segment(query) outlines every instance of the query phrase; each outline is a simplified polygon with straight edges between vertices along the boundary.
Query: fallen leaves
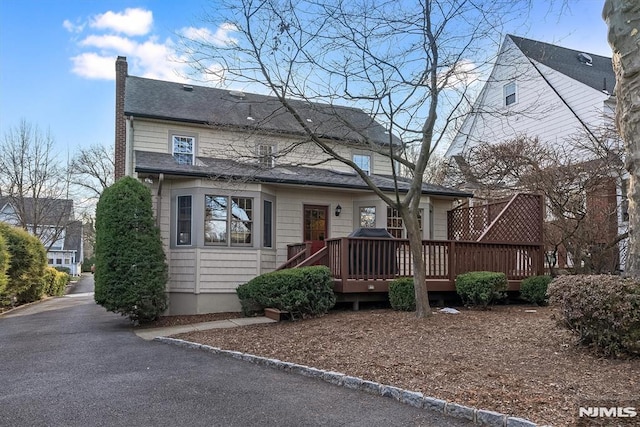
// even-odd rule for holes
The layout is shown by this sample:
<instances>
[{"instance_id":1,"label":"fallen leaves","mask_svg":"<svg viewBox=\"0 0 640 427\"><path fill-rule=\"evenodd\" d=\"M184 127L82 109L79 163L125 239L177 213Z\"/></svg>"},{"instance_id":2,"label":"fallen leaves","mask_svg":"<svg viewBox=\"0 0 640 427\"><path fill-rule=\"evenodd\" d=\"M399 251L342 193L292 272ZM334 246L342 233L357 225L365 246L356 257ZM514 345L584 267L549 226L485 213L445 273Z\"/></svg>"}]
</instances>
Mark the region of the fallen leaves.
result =
<instances>
[{"instance_id":1,"label":"fallen leaves","mask_svg":"<svg viewBox=\"0 0 640 427\"><path fill-rule=\"evenodd\" d=\"M552 318L552 308L535 308L536 312L524 312L532 307L504 306L487 311L463 310L458 316L439 314L426 319L416 319L413 313L378 310L351 312L334 312L323 317L299 321L181 334L180 338L219 347L316 367L421 392L427 395L462 404L528 418L541 424L568 425L574 421L579 402L587 399L640 400L640 360L612 360L599 358L574 345L573 337L566 331L558 328Z\"/></svg>"}]
</instances>

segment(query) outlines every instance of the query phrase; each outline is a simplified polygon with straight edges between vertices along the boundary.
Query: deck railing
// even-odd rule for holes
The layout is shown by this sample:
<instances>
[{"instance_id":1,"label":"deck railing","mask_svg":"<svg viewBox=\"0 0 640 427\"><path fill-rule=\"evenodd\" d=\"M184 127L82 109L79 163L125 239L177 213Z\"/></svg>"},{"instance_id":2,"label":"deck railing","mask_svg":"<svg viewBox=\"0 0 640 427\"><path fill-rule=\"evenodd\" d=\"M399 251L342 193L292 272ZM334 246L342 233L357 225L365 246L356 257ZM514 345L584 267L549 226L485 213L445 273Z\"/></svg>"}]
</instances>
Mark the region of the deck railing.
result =
<instances>
[{"instance_id":1,"label":"deck railing","mask_svg":"<svg viewBox=\"0 0 640 427\"><path fill-rule=\"evenodd\" d=\"M453 281L458 274L471 271L493 271L504 272L509 280L521 280L527 277L543 274L543 248L542 244L481 242L469 241L444 241L424 240L422 246L422 256L426 261L426 269L427 279L433 279ZM413 275L413 262L408 239L343 238L336 238L326 240L328 265L333 277L344 282L356 280L388 280L400 277Z\"/></svg>"}]
</instances>

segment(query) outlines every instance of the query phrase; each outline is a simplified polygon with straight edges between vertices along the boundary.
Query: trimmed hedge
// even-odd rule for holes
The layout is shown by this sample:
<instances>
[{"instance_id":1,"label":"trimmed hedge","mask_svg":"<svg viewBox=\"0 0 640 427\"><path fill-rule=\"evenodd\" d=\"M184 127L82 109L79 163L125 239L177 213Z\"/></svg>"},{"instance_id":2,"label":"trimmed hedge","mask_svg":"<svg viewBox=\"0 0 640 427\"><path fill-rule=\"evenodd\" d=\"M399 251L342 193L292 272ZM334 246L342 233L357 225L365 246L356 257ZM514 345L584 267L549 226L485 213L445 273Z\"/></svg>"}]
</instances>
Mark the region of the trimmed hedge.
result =
<instances>
[{"instance_id":1,"label":"trimmed hedge","mask_svg":"<svg viewBox=\"0 0 640 427\"><path fill-rule=\"evenodd\" d=\"M0 303L8 304L15 297L19 303L27 303L41 299L44 295L44 284L43 277L47 261L46 252L44 247L38 238L33 236L24 230L11 226L5 223L0 223L0 234L4 238L10 257L10 262L6 274L8 278L8 282L3 292L0 293Z\"/></svg>"},{"instance_id":2,"label":"trimmed hedge","mask_svg":"<svg viewBox=\"0 0 640 427\"><path fill-rule=\"evenodd\" d=\"M548 286L553 279L551 276L533 276L525 279L521 282L520 293L521 298L531 303L539 305L546 305L548 299L547 294Z\"/></svg>"},{"instance_id":3,"label":"trimmed hedge","mask_svg":"<svg viewBox=\"0 0 640 427\"><path fill-rule=\"evenodd\" d=\"M334 293L329 269L324 266L313 266L276 271L261 275L238 287L237 292L244 316L252 316L263 312L265 308L274 308L289 312L292 318L302 318L326 313L335 305L336 299Z\"/></svg>"},{"instance_id":4,"label":"trimmed hedge","mask_svg":"<svg viewBox=\"0 0 640 427\"><path fill-rule=\"evenodd\" d=\"M168 271L159 231L155 224L152 210L151 193L142 183L131 177L124 177L103 191L96 208L95 277L95 301L110 311L127 316L134 322L145 322L154 320L162 314L167 306L165 288L168 277Z\"/></svg>"},{"instance_id":5,"label":"trimmed hedge","mask_svg":"<svg viewBox=\"0 0 640 427\"><path fill-rule=\"evenodd\" d=\"M578 338L581 344L592 347L597 353L607 356L640 356L640 281L619 276L599 275L578 275L576 276L562 276L553 280L548 289L549 295L549 303L559 307L561 314L560 324L573 332Z\"/></svg>"},{"instance_id":6,"label":"trimmed hedge","mask_svg":"<svg viewBox=\"0 0 640 427\"><path fill-rule=\"evenodd\" d=\"M466 305L473 305L480 306L486 309L489 305L504 297L507 289L508 282L504 273L481 271L457 275L455 283L456 291Z\"/></svg>"},{"instance_id":7,"label":"trimmed hedge","mask_svg":"<svg viewBox=\"0 0 640 427\"><path fill-rule=\"evenodd\" d=\"M47 267L44 273L45 291L46 295L53 296L60 296L64 295L66 288L70 281L70 276L68 273L60 271L56 268L51 267Z\"/></svg>"},{"instance_id":8,"label":"trimmed hedge","mask_svg":"<svg viewBox=\"0 0 640 427\"><path fill-rule=\"evenodd\" d=\"M407 311L415 311L416 307L414 282L413 278L398 278L389 283L389 299L391 306L394 310Z\"/></svg>"}]
</instances>

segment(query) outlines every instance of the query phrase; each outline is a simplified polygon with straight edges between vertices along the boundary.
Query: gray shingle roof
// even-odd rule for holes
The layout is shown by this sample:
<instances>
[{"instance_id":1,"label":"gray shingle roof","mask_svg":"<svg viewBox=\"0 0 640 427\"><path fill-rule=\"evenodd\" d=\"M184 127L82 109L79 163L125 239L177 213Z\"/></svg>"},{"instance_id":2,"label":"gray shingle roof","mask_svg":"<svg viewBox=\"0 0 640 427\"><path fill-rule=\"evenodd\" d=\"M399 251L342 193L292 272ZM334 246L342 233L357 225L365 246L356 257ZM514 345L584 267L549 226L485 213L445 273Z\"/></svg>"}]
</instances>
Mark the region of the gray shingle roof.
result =
<instances>
[{"instance_id":1,"label":"gray shingle roof","mask_svg":"<svg viewBox=\"0 0 640 427\"><path fill-rule=\"evenodd\" d=\"M0 196L0 210L7 205L11 206L11 209L15 216L20 209L24 209L24 218L20 218L28 224L49 225L61 225L65 224L73 218L73 200L67 199L39 198L40 199L26 198L19 200L9 196Z\"/></svg>"},{"instance_id":2,"label":"gray shingle roof","mask_svg":"<svg viewBox=\"0 0 640 427\"><path fill-rule=\"evenodd\" d=\"M256 165L243 164L232 160L212 158L198 157L198 165L190 165L178 164L171 154L140 151L135 151L135 171L139 173L163 173L171 175L198 177L205 177L213 179L238 179L266 183L274 183L294 185L304 185L334 188L369 189L363 179L354 173L349 173L317 168L294 166L285 166L268 169L260 168ZM423 183L422 194L456 197L473 197L470 193L438 185ZM372 175L371 179L384 191L394 191L394 182L391 176ZM407 191L409 187L408 181L399 181L399 187L400 191Z\"/></svg>"},{"instance_id":3,"label":"gray shingle roof","mask_svg":"<svg viewBox=\"0 0 640 427\"><path fill-rule=\"evenodd\" d=\"M599 91L607 90L611 95L615 86L615 74L612 67L612 62L611 58L582 51L574 50L538 41L528 39L512 35L507 35L526 56L591 87ZM592 58L592 66L586 65L579 60L578 55L581 53L586 53Z\"/></svg>"},{"instance_id":4,"label":"gray shingle roof","mask_svg":"<svg viewBox=\"0 0 640 427\"><path fill-rule=\"evenodd\" d=\"M249 93L235 92L223 89L190 85L131 76L127 76L125 86L125 114L129 115L233 128L254 129L271 132L294 134L303 134L303 129L289 112L285 110L276 97ZM390 140L385 128L362 110L346 107L292 100L292 104L309 126L319 135L326 138L350 141L361 142L367 139L378 144L388 144ZM393 144L400 144L399 138L393 136Z\"/></svg>"}]
</instances>

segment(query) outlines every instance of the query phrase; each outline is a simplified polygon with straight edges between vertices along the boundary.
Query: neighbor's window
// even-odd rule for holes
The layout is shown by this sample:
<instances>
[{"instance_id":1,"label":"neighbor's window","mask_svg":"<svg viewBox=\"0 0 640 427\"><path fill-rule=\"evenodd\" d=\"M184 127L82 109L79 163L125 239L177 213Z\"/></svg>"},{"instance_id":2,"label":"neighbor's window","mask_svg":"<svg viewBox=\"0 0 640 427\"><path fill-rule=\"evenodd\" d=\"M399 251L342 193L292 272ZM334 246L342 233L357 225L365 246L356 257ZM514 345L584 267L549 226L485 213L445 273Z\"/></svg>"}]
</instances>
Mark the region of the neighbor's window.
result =
<instances>
[{"instance_id":1,"label":"neighbor's window","mask_svg":"<svg viewBox=\"0 0 640 427\"><path fill-rule=\"evenodd\" d=\"M263 247L268 248L273 247L273 202L264 199L263 204Z\"/></svg>"},{"instance_id":2,"label":"neighbor's window","mask_svg":"<svg viewBox=\"0 0 640 427\"><path fill-rule=\"evenodd\" d=\"M172 140L172 152L173 156L177 163L182 164L190 165L194 164L195 138L190 136L185 136L173 135Z\"/></svg>"},{"instance_id":3,"label":"neighbor's window","mask_svg":"<svg viewBox=\"0 0 640 427\"><path fill-rule=\"evenodd\" d=\"M257 152L260 166L266 168L273 168L275 165L275 146L267 144L259 144L257 148Z\"/></svg>"},{"instance_id":4,"label":"neighbor's window","mask_svg":"<svg viewBox=\"0 0 640 427\"><path fill-rule=\"evenodd\" d=\"M398 238L402 238L403 232L403 221L398 210L394 208L387 207L387 230L393 237Z\"/></svg>"},{"instance_id":5,"label":"neighbor's window","mask_svg":"<svg viewBox=\"0 0 640 427\"><path fill-rule=\"evenodd\" d=\"M179 196L177 199L177 231L176 245L191 245L192 208L192 196Z\"/></svg>"},{"instance_id":6,"label":"neighbor's window","mask_svg":"<svg viewBox=\"0 0 640 427\"><path fill-rule=\"evenodd\" d=\"M368 207L360 207L360 227L369 228L374 228L376 223L376 209L373 205Z\"/></svg>"},{"instance_id":7,"label":"neighbor's window","mask_svg":"<svg viewBox=\"0 0 640 427\"><path fill-rule=\"evenodd\" d=\"M205 198L205 221L204 219L205 244L214 245L248 246L252 245L253 206L253 198L206 195Z\"/></svg>"},{"instance_id":8,"label":"neighbor's window","mask_svg":"<svg viewBox=\"0 0 640 427\"><path fill-rule=\"evenodd\" d=\"M516 91L516 84L515 82L511 82L504 85L504 94L505 106L508 106L513 104L517 102Z\"/></svg>"},{"instance_id":9,"label":"neighbor's window","mask_svg":"<svg viewBox=\"0 0 640 427\"><path fill-rule=\"evenodd\" d=\"M354 154L353 157L353 162L362 170L368 175L372 174L371 173L371 157L370 155L358 154Z\"/></svg>"}]
</instances>

